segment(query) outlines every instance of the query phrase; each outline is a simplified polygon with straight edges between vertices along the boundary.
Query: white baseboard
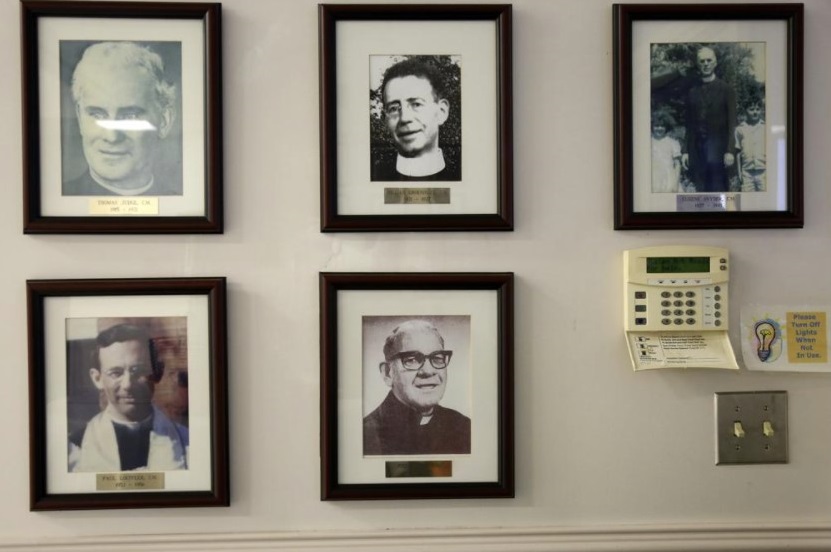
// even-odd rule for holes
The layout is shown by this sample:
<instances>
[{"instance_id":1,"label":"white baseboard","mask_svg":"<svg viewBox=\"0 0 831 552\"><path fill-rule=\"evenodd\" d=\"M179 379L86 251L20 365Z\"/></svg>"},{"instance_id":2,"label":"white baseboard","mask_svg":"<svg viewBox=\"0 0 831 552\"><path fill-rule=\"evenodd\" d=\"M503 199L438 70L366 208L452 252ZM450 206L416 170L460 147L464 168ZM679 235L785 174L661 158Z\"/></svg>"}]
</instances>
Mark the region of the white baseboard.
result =
<instances>
[{"instance_id":1,"label":"white baseboard","mask_svg":"<svg viewBox=\"0 0 831 552\"><path fill-rule=\"evenodd\" d=\"M634 525L603 528L527 528L387 531L367 532L278 532L215 534L209 533L162 535L86 537L57 540L26 539L15 542L0 542L0 552L144 552L225 551L372 552L390 551L401 552L715 552L810 552L831 550L831 524L779 524L766 526L761 523L757 525L655 526Z\"/></svg>"}]
</instances>

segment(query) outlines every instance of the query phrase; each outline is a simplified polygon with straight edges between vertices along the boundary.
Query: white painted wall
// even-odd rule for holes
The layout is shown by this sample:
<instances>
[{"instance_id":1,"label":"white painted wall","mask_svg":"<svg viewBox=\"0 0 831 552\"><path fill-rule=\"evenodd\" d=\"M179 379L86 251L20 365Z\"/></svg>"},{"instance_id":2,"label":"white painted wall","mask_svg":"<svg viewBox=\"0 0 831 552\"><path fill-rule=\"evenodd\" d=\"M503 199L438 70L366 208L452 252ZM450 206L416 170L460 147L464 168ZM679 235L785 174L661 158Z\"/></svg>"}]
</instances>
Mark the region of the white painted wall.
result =
<instances>
[{"instance_id":1,"label":"white painted wall","mask_svg":"<svg viewBox=\"0 0 831 552\"><path fill-rule=\"evenodd\" d=\"M223 1L226 233L219 236L23 236L21 218L21 109L18 1L2 0L0 7L0 67L7 81L0 91L0 246L6 254L0 277L0 350L4 351L0 483L0 549L38 549L84 536L83 549L115 549L118 534L194 535L215 532L233 536L193 545L194 549L385 549L395 542L417 544L438 531L437 549L489 550L465 538L480 529L503 539L501 550L603 550L604 535L614 528L619 548L677 550L678 526L704 540L689 549L764 548L745 528L773 526L777 544L801 542L804 550L831 546L831 469L831 375L703 372L631 372L621 329L621 250L665 243L720 245L732 250L732 312L745 303L830 303L831 232L828 146L831 142L830 3L824 0L805 1L805 229L793 230L618 232L612 231L612 6L607 0L518 0L514 3L515 231L511 233L320 234L319 225L317 10L315 1ZM230 395L232 504L231 508L29 513L25 279L37 278L195 276L224 274L229 280ZM516 275L516 499L331 503L319 502L318 422L318 271L514 271ZM714 466L713 393L719 390L787 389L790 402L790 464L753 467ZM170 538L141 540L136 549L175 548ZM729 327L736 348L739 316L733 316Z\"/></svg>"}]
</instances>

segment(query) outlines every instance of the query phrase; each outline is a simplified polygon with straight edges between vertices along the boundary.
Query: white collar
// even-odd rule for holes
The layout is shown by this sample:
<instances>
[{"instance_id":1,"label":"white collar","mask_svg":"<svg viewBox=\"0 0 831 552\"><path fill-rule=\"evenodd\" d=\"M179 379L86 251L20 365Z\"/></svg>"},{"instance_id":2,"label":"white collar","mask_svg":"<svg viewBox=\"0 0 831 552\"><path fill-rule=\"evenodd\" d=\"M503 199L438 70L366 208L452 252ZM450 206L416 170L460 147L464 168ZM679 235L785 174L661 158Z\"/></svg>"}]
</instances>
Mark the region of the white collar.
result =
<instances>
[{"instance_id":1,"label":"white collar","mask_svg":"<svg viewBox=\"0 0 831 552\"><path fill-rule=\"evenodd\" d=\"M410 158L404 157L399 154L397 157L396 166L397 172L403 175L413 177L421 177L430 176L440 172L446 167L442 149L438 148L434 151L418 157Z\"/></svg>"},{"instance_id":2,"label":"white collar","mask_svg":"<svg viewBox=\"0 0 831 552\"><path fill-rule=\"evenodd\" d=\"M90 168L90 175L95 182L107 190L117 195L127 196L140 195L149 190L154 185L154 177L152 174L147 184L139 188L134 188L126 189L113 186L102 181L102 179Z\"/></svg>"}]
</instances>

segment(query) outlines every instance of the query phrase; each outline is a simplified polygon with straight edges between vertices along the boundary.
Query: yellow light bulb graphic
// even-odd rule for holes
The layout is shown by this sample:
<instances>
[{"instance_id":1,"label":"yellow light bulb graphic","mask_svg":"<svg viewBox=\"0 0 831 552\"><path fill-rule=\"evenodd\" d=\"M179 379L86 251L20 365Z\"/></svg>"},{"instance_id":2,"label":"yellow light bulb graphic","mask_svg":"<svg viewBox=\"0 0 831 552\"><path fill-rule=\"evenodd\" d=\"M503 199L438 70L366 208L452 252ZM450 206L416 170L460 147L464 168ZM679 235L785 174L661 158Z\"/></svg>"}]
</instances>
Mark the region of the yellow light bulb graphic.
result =
<instances>
[{"instance_id":1,"label":"yellow light bulb graphic","mask_svg":"<svg viewBox=\"0 0 831 552\"><path fill-rule=\"evenodd\" d=\"M776 328L770 322L765 320L757 323L754 328L754 332L756 336L758 345L757 350L757 354L760 360L764 362L771 356L771 346L777 338Z\"/></svg>"}]
</instances>

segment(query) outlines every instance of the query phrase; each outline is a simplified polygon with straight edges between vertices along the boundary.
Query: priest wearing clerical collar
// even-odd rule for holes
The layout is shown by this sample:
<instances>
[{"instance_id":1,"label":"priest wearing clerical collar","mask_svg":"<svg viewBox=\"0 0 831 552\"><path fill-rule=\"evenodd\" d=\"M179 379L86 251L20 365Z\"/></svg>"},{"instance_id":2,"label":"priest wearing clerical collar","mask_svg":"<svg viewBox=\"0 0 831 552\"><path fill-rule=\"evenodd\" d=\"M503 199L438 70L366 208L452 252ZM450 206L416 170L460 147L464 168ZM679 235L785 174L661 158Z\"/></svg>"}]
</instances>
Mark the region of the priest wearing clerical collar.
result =
<instances>
[{"instance_id":1,"label":"priest wearing clerical collar","mask_svg":"<svg viewBox=\"0 0 831 552\"><path fill-rule=\"evenodd\" d=\"M96 42L85 49L72 74L71 88L82 149L87 168L80 176L64 181L63 195L99 196L182 195L181 162L163 168L157 158L166 138L170 137L175 118L176 86L166 80L164 64L161 56L146 46L127 41ZM77 139L74 132L63 139Z\"/></svg>"},{"instance_id":2,"label":"priest wearing clerical collar","mask_svg":"<svg viewBox=\"0 0 831 552\"><path fill-rule=\"evenodd\" d=\"M442 77L437 68L423 60L426 56L414 56L394 64L385 71L381 86L382 111L384 123L395 146L395 151L373 153L371 181L461 181L461 168L458 159L450 159L440 146L440 131L450 114L451 105L445 94Z\"/></svg>"},{"instance_id":3,"label":"priest wearing clerical collar","mask_svg":"<svg viewBox=\"0 0 831 552\"><path fill-rule=\"evenodd\" d=\"M390 390L382 404L363 419L363 451L365 455L469 454L471 449L471 420L455 410L439 405L446 388L448 367L453 351L445 349L444 339L435 326L428 321L416 319L404 322L394 329L386 339L383 349L384 359L379 366L382 378Z\"/></svg>"},{"instance_id":4,"label":"priest wearing clerical collar","mask_svg":"<svg viewBox=\"0 0 831 552\"><path fill-rule=\"evenodd\" d=\"M161 376L164 367L155 357L153 345L144 328L128 323L117 323L100 331L91 357L92 367L88 370L92 382L99 392L102 410L90 420L82 430L69 436L68 465L69 472L112 472L138 470L162 471L188 469L189 432L187 428L171 420L152 403L154 384ZM98 319L106 325L110 319Z\"/></svg>"}]
</instances>

